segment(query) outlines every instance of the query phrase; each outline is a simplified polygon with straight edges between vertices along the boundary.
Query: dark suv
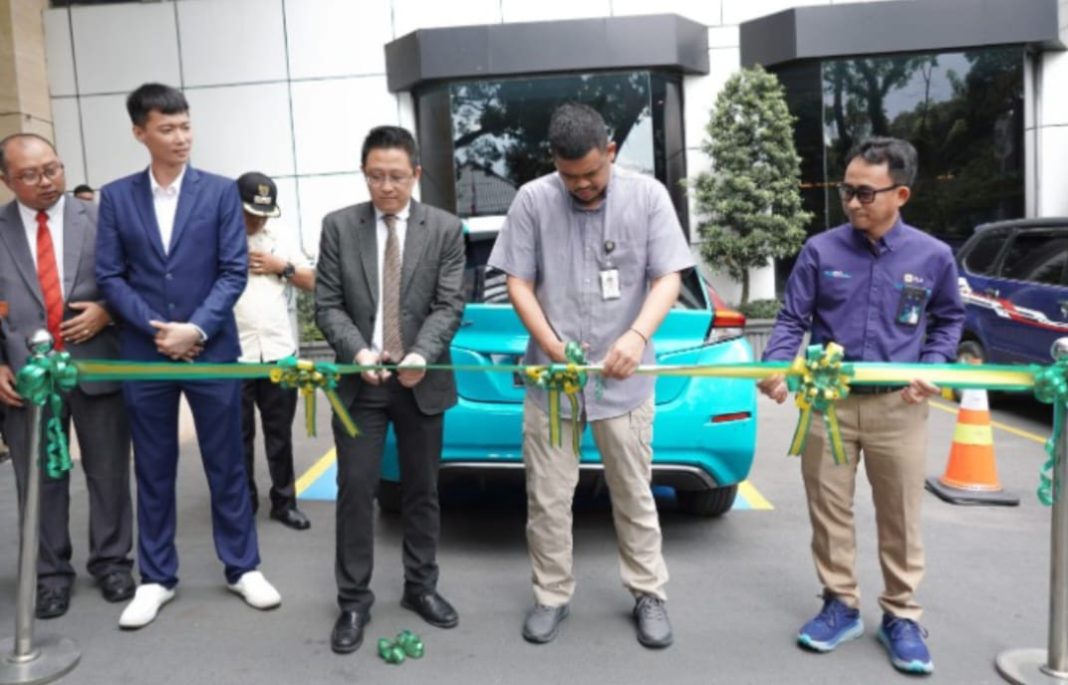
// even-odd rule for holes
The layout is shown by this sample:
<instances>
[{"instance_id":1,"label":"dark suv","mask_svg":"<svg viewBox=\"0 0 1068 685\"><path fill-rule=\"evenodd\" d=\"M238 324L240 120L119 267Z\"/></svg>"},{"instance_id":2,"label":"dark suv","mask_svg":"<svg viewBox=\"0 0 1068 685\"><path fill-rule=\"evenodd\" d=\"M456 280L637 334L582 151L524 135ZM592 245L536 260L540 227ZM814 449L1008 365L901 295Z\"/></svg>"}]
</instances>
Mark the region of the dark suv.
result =
<instances>
[{"instance_id":1,"label":"dark suv","mask_svg":"<svg viewBox=\"0 0 1068 685\"><path fill-rule=\"evenodd\" d=\"M961 357L996 363L1050 363L1050 347L1055 339L1068 335L1068 217L1005 221L981 225L957 253L961 292L966 308L965 326L959 351Z\"/></svg>"}]
</instances>

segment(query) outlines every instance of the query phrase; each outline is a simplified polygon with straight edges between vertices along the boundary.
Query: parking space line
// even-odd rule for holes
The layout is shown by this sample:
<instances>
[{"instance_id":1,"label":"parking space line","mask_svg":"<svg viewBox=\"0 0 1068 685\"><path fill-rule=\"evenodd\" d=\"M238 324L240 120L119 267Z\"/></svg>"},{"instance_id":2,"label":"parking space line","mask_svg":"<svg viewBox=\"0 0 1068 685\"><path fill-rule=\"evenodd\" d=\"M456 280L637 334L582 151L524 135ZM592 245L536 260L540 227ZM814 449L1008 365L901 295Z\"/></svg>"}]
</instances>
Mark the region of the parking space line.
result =
<instances>
[{"instance_id":1,"label":"parking space line","mask_svg":"<svg viewBox=\"0 0 1068 685\"><path fill-rule=\"evenodd\" d=\"M295 484L296 496L301 498L321 478L333 467L336 461L336 449L332 448L321 457L297 479ZM738 492L741 501L736 500L735 509L768 511L774 509L773 505L764 497L749 480L739 483ZM308 495L313 499L320 499L322 494Z\"/></svg>"},{"instance_id":2,"label":"parking space line","mask_svg":"<svg viewBox=\"0 0 1068 685\"><path fill-rule=\"evenodd\" d=\"M759 510L774 510L773 506L756 488L750 481L746 480L739 484L739 493L748 505L748 509Z\"/></svg>"},{"instance_id":3,"label":"parking space line","mask_svg":"<svg viewBox=\"0 0 1068 685\"><path fill-rule=\"evenodd\" d=\"M306 471L302 474L295 484L296 496L299 497L312 485L332 466L336 459L336 449L332 448L321 457Z\"/></svg>"},{"instance_id":4,"label":"parking space line","mask_svg":"<svg viewBox=\"0 0 1068 685\"><path fill-rule=\"evenodd\" d=\"M1047 442L1047 437L1020 429L998 421L991 421L992 426L1009 433L1032 441L1043 445ZM950 405L935 401L931 401L930 406L955 415L959 412L957 405Z\"/></svg>"}]
</instances>

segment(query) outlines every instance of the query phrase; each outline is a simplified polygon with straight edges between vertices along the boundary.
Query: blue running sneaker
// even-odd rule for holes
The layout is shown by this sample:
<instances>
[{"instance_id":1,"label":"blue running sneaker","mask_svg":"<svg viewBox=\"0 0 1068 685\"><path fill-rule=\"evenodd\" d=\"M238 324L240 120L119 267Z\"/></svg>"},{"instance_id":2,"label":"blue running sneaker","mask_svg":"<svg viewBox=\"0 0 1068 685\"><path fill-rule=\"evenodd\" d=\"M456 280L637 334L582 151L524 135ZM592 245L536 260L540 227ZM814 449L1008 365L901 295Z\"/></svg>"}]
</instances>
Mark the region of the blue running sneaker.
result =
<instances>
[{"instance_id":1,"label":"blue running sneaker","mask_svg":"<svg viewBox=\"0 0 1068 685\"><path fill-rule=\"evenodd\" d=\"M828 595L825 598L823 607L819 614L804 625L798 635L798 645L819 652L830 652L843 642L858 638L863 634L864 628L858 610L850 608L836 598Z\"/></svg>"},{"instance_id":2,"label":"blue running sneaker","mask_svg":"<svg viewBox=\"0 0 1068 685\"><path fill-rule=\"evenodd\" d=\"M913 620L896 617L888 613L884 613L877 637L887 650L892 664L899 671L912 674L932 674L933 664L927 647L924 640L928 632Z\"/></svg>"}]
</instances>

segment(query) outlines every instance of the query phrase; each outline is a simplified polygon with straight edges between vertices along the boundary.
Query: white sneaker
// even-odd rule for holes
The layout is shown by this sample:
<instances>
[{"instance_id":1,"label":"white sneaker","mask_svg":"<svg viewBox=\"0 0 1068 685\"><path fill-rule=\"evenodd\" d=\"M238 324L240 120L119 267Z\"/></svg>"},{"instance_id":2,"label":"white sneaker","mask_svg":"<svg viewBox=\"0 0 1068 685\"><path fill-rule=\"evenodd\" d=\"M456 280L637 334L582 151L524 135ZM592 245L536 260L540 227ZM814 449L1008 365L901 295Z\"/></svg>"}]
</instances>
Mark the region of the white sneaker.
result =
<instances>
[{"instance_id":1,"label":"white sneaker","mask_svg":"<svg viewBox=\"0 0 1068 685\"><path fill-rule=\"evenodd\" d=\"M243 574L236 583L228 585L229 590L242 596L246 603L255 608L263 610L275 608L281 604L281 597L279 593L267 580L260 571L250 571Z\"/></svg>"},{"instance_id":2,"label":"white sneaker","mask_svg":"<svg viewBox=\"0 0 1068 685\"><path fill-rule=\"evenodd\" d=\"M146 626L156 618L162 606L171 601L175 596L175 591L158 584L151 583L138 585L134 597L123 611L119 620L119 628L130 629L136 629Z\"/></svg>"}]
</instances>

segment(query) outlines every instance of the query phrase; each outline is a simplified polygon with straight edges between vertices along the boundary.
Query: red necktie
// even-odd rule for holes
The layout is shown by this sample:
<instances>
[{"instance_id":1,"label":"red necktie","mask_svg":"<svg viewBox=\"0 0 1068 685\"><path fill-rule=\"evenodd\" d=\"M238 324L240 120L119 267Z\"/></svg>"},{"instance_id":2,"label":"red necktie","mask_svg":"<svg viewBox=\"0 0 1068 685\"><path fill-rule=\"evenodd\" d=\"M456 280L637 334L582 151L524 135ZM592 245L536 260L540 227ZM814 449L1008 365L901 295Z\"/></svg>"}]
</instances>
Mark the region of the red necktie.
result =
<instances>
[{"instance_id":1,"label":"red necktie","mask_svg":"<svg viewBox=\"0 0 1068 685\"><path fill-rule=\"evenodd\" d=\"M38 211L37 216L37 273L45 305L47 317L47 328L54 340L54 349L63 350L63 343L60 333L60 325L62 321L63 307L63 296L58 274L57 263L51 234L48 223L48 214L44 211Z\"/></svg>"}]
</instances>

